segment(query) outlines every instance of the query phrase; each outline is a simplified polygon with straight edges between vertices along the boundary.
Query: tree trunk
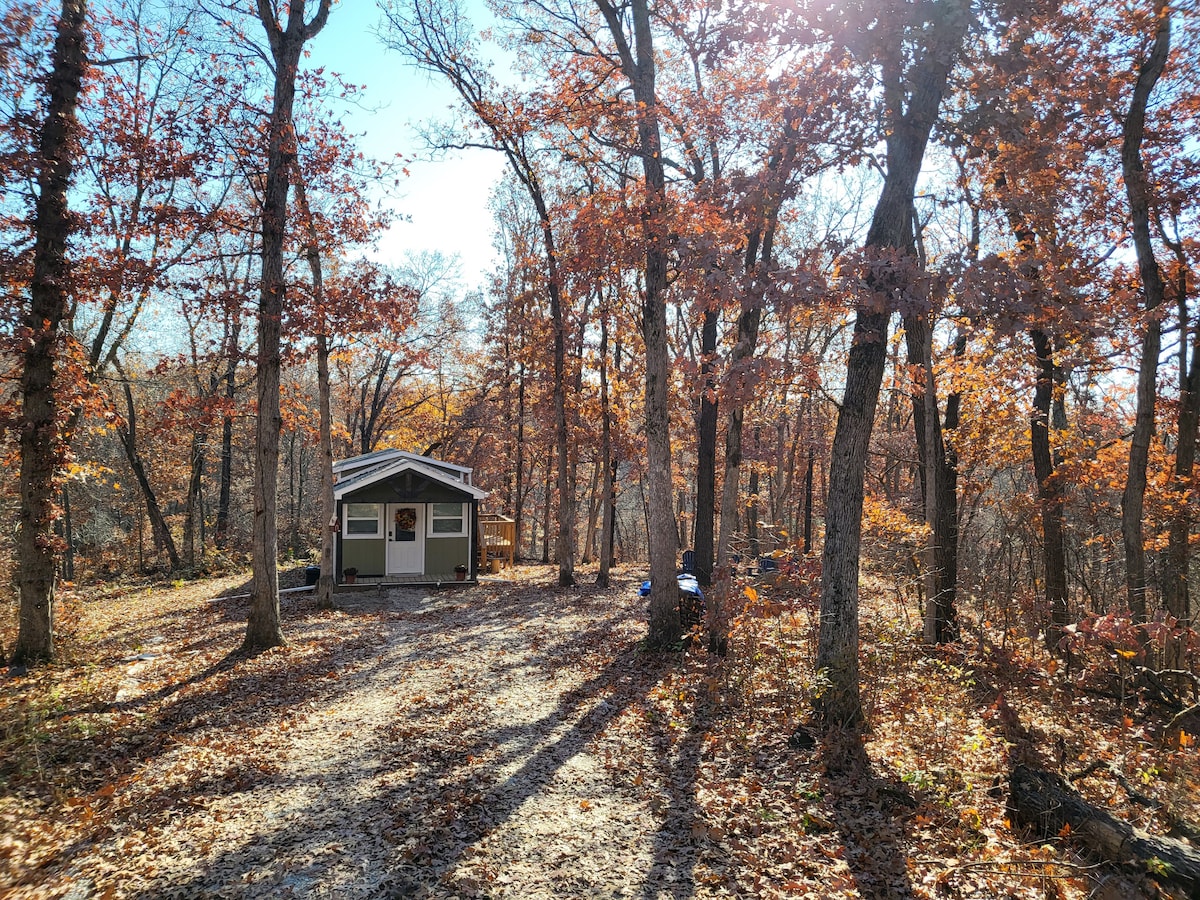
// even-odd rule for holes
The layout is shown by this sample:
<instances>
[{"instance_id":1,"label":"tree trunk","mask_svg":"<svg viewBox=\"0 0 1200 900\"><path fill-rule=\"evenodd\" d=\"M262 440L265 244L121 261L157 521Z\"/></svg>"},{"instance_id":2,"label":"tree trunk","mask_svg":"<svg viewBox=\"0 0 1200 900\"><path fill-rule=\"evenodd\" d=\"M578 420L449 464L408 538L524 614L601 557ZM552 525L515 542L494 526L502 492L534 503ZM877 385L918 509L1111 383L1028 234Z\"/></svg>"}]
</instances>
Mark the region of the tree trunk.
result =
<instances>
[{"instance_id":1,"label":"tree trunk","mask_svg":"<svg viewBox=\"0 0 1200 900\"><path fill-rule=\"evenodd\" d=\"M804 483L803 540L803 551L805 555L811 553L813 548L813 508L815 452L810 445L807 452L807 462ZM813 440L810 434L809 441Z\"/></svg>"},{"instance_id":2,"label":"tree trunk","mask_svg":"<svg viewBox=\"0 0 1200 900\"><path fill-rule=\"evenodd\" d=\"M1064 516L1064 498L1056 476L1057 460L1050 442L1051 415L1055 386L1059 379L1059 369L1054 361L1050 339L1039 329L1032 329L1030 335L1036 354L1037 376L1031 420L1031 451L1038 494L1043 536L1043 557L1046 603L1050 613L1050 625L1047 629L1046 640L1051 650L1057 647L1063 626L1069 623L1068 588L1066 568Z\"/></svg>"},{"instance_id":3,"label":"tree trunk","mask_svg":"<svg viewBox=\"0 0 1200 900\"><path fill-rule=\"evenodd\" d=\"M940 607L941 574L938 567L937 542L937 524L940 519L938 506L940 498L939 492L941 451L940 412L938 408L932 354L932 329L924 316L909 316L909 325L921 325L919 332L910 336L909 359L913 361L913 343L919 344L918 360L924 374L921 395L913 398L913 416L918 435L917 440L924 484L923 501L928 532L924 554L926 605L924 620L924 638L927 643L938 644L944 629Z\"/></svg>"},{"instance_id":4,"label":"tree trunk","mask_svg":"<svg viewBox=\"0 0 1200 900\"><path fill-rule=\"evenodd\" d=\"M731 551L733 536L739 520L740 476L744 414L744 403L729 403L726 431L725 454L721 504L720 526L717 548L715 588L712 592L708 606L707 624L710 632L710 648L723 655L726 647L731 617L732 566ZM729 370L731 382L735 383L742 368L754 352L762 313L761 304L752 304L743 309L738 319L736 343L730 355Z\"/></svg>"},{"instance_id":5,"label":"tree trunk","mask_svg":"<svg viewBox=\"0 0 1200 900\"><path fill-rule=\"evenodd\" d=\"M329 340L323 328L317 334L317 356L319 403L319 434L321 469L320 523L321 529L320 572L316 587L316 604L319 609L333 609L333 588L335 581L335 543L340 524L337 519L336 502L334 496L332 426L329 362Z\"/></svg>"},{"instance_id":6,"label":"tree trunk","mask_svg":"<svg viewBox=\"0 0 1200 900\"><path fill-rule=\"evenodd\" d=\"M601 501L600 492L601 471L604 466L604 461L598 457L594 463L589 496L586 520L585 540L583 546L582 562L588 565L595 557L595 540L597 528L597 514Z\"/></svg>"},{"instance_id":7,"label":"tree trunk","mask_svg":"<svg viewBox=\"0 0 1200 900\"><path fill-rule=\"evenodd\" d=\"M516 176L526 188L539 216L543 248L546 255L547 283L553 333L552 373L556 470L555 477L558 499L558 511L555 547L559 587L574 586L575 548L577 508L571 471L570 439L566 405L566 315L556 243L550 215L539 180L530 160L517 147L505 146L505 153Z\"/></svg>"},{"instance_id":8,"label":"tree trunk","mask_svg":"<svg viewBox=\"0 0 1200 900\"><path fill-rule=\"evenodd\" d=\"M1066 567L1064 496L1056 475L1059 460L1051 445L1050 434L1053 427L1066 428L1065 408L1056 388L1063 381L1063 372L1054 360L1054 342L1042 328L1031 328L1029 334L1035 353L1035 384L1030 423L1031 456L1037 489L1042 535L1042 556L1045 604L1051 615L1045 635L1048 647L1054 651L1061 637L1061 628L1069 622L1068 592L1069 588ZM1016 206L1009 203L1006 213L1022 258L1019 271L1036 286L1041 276L1035 253L1037 234L1023 219ZM1007 189L1007 176L1003 173L997 178L996 187L1001 190Z\"/></svg>"},{"instance_id":9,"label":"tree trunk","mask_svg":"<svg viewBox=\"0 0 1200 900\"><path fill-rule=\"evenodd\" d=\"M62 490L63 528L63 534L65 542L63 564L63 576L66 581L75 581L75 559L73 523L70 500L70 492L68 487L65 483Z\"/></svg>"},{"instance_id":10,"label":"tree trunk","mask_svg":"<svg viewBox=\"0 0 1200 900\"><path fill-rule=\"evenodd\" d=\"M19 627L11 662L17 664L54 659L53 616L56 544L52 534L56 485L68 441L59 429L63 409L56 392L55 379L62 324L67 315L71 275L66 254L71 225L67 199L74 165L72 144L77 126L76 111L86 63L85 30L86 0L63 0L52 60L45 117L39 142L38 194L34 211L34 254L29 306L22 325L26 336L21 361L20 387L22 402L18 424L20 439L20 516L16 547L16 578L19 595Z\"/></svg>"},{"instance_id":11,"label":"tree trunk","mask_svg":"<svg viewBox=\"0 0 1200 900\"><path fill-rule=\"evenodd\" d=\"M717 385L714 376L715 357L719 319L718 309L705 308L701 337L701 373L703 382L697 426L697 460L695 520L692 546L695 554L695 574L700 586L712 585L714 561L715 489L716 448L718 416Z\"/></svg>"},{"instance_id":12,"label":"tree trunk","mask_svg":"<svg viewBox=\"0 0 1200 900\"><path fill-rule=\"evenodd\" d=\"M1177 444L1174 462L1172 492L1175 497L1168 529L1168 549L1163 581L1163 599L1165 608L1185 627L1191 624L1189 580L1191 516L1188 495L1192 487L1200 413L1200 328L1189 328L1186 283L1186 269L1181 258L1178 298L1180 341L1179 369L1181 388L1177 414ZM1172 641L1166 667L1179 670L1185 667L1186 638L1182 636ZM1174 248L1182 258L1182 246ZM1189 343L1191 347L1190 362L1188 355Z\"/></svg>"},{"instance_id":13,"label":"tree trunk","mask_svg":"<svg viewBox=\"0 0 1200 900\"><path fill-rule=\"evenodd\" d=\"M903 260L915 252L911 215L917 177L949 73L972 15L966 0L947 0L939 3L924 51L915 53L907 77L901 70L899 46L891 49L897 61L885 66L884 93L890 121L887 126L887 173L866 240L867 251L899 251L902 257L892 270L878 269L866 277L867 294L857 307L843 395L830 456L819 636L816 666L828 678L828 687L817 702L817 712L826 723L857 726L863 721L858 669L858 586L865 465L886 360L889 311L880 309L879 294L894 296L904 289L909 279ZM900 109L903 81L912 86L907 110Z\"/></svg>"},{"instance_id":14,"label":"tree trunk","mask_svg":"<svg viewBox=\"0 0 1200 900\"><path fill-rule=\"evenodd\" d=\"M547 565L550 561L550 524L553 496L553 486L551 474L554 470L554 447L548 450L546 462L546 472L544 480L544 494L542 540L542 555L541 562Z\"/></svg>"},{"instance_id":15,"label":"tree trunk","mask_svg":"<svg viewBox=\"0 0 1200 900\"><path fill-rule=\"evenodd\" d=\"M610 572L613 560L613 523L615 500L615 462L612 458L611 417L608 381L608 309L601 309L601 332L599 353L601 418L601 462L604 467L602 491L602 522L601 526L599 571L596 582L597 586L607 588L610 583Z\"/></svg>"},{"instance_id":16,"label":"tree trunk","mask_svg":"<svg viewBox=\"0 0 1200 900\"><path fill-rule=\"evenodd\" d=\"M719 582L728 576L732 560L733 536L739 523L740 489L740 467L742 459L742 444L744 409L739 405L729 410L727 420L719 536L717 544L716 568ZM739 352L736 344L729 361L732 370ZM757 322L746 321L745 327L757 330ZM739 321L739 332L744 324Z\"/></svg>"},{"instance_id":17,"label":"tree trunk","mask_svg":"<svg viewBox=\"0 0 1200 900\"><path fill-rule=\"evenodd\" d=\"M228 544L229 527L232 492L232 470L233 452L232 445L233 419L232 408L236 395L236 375L239 359L239 346L241 322L240 313L232 313L226 323L226 369L223 377L226 408L222 415L222 424L219 473L218 500L215 528L214 543L220 549L225 549Z\"/></svg>"},{"instance_id":18,"label":"tree trunk","mask_svg":"<svg viewBox=\"0 0 1200 900\"><path fill-rule=\"evenodd\" d=\"M745 508L746 520L747 551L750 558L755 560L759 557L761 550L758 532L760 477L758 467L752 466L749 473L747 503ZM755 438L754 445L757 450L758 443L757 439L758 434L755 428L754 433Z\"/></svg>"},{"instance_id":19,"label":"tree trunk","mask_svg":"<svg viewBox=\"0 0 1200 900\"><path fill-rule=\"evenodd\" d=\"M637 108L638 149L643 169L642 239L645 245L642 314L642 329L645 351L645 434L647 451L648 537L650 581L648 645L658 648L674 646L681 636L676 576L677 540L673 519L669 409L670 397L670 361L665 308L670 242L666 217L668 203L657 107L655 58L648 0L631 0L628 8L633 31L633 46L626 37L621 13L607 0L595 0L618 47L623 73L629 81Z\"/></svg>"},{"instance_id":20,"label":"tree trunk","mask_svg":"<svg viewBox=\"0 0 1200 900\"><path fill-rule=\"evenodd\" d=\"M725 459L722 488L720 526L715 559L716 584L708 606L708 624L712 648L723 655L727 640L730 615L731 569L730 548L738 517L744 410L744 368L755 353L770 266L773 262L773 246L784 189L796 151L796 133L790 123L785 126L783 144L771 157L767 167L769 181L762 222L747 237L744 272L748 279L750 296L739 314L735 344L730 355L728 378L731 396L726 427Z\"/></svg>"},{"instance_id":21,"label":"tree trunk","mask_svg":"<svg viewBox=\"0 0 1200 900\"><path fill-rule=\"evenodd\" d=\"M328 610L333 608L333 588L335 581L335 544L338 527L334 487L331 400L329 358L329 343L319 236L308 200L305 181L300 166L295 165L297 203L306 227L307 237L304 253L309 266L313 290L313 298L318 311L318 325L316 339L319 421L319 456L321 463L320 529L321 543L319 566L320 571L315 590L316 608Z\"/></svg>"},{"instance_id":22,"label":"tree trunk","mask_svg":"<svg viewBox=\"0 0 1200 900\"><path fill-rule=\"evenodd\" d=\"M283 270L283 248L286 235L287 200L291 167L297 151L292 113L298 67L304 44L321 30L327 20L332 0L322 0L312 23L304 24L306 0L293 0L288 7L286 29L276 20L270 0L257 0L258 13L268 37L275 66L273 105L269 129L269 148L262 214L262 279L258 315L258 409L255 446L252 598L243 650L257 651L285 643L280 624L277 559L278 553L277 490L280 433L282 426L280 406L281 346L281 321L286 289Z\"/></svg>"},{"instance_id":23,"label":"tree trunk","mask_svg":"<svg viewBox=\"0 0 1200 900\"><path fill-rule=\"evenodd\" d=\"M1151 205L1150 187L1141 157L1147 106L1154 87L1166 66L1170 47L1170 13L1167 4L1161 0L1157 4L1157 33L1151 54L1140 68L1129 111L1123 123L1122 171L1131 213L1133 237L1142 285L1145 319L1136 395L1136 413L1130 447L1127 479L1122 501L1122 532L1126 561L1126 583L1129 606L1137 622L1145 623L1148 613L1146 595L1147 588L1143 531L1143 511L1150 443L1153 435L1156 398L1156 381L1161 345L1161 327L1157 313L1165 294L1164 282L1155 257L1150 231Z\"/></svg>"},{"instance_id":24,"label":"tree trunk","mask_svg":"<svg viewBox=\"0 0 1200 900\"><path fill-rule=\"evenodd\" d=\"M914 313L903 317L909 365L920 367L924 374L924 385L920 393L912 397L913 420L922 479L925 516L929 531L928 542L925 551L926 603L924 636L927 643L938 644L953 641L957 636L955 600L956 588L956 572L945 567L949 559L956 557L957 525L957 497L952 474L949 470L933 371L932 330L926 316Z\"/></svg>"},{"instance_id":25,"label":"tree trunk","mask_svg":"<svg viewBox=\"0 0 1200 900\"><path fill-rule=\"evenodd\" d=\"M551 303L551 315L554 329L553 394L557 467L556 477L559 500L556 545L559 587L568 587L574 585L576 518L576 503L572 478L566 403L566 355L565 348L566 314L557 263L557 254L550 219L539 189L535 192L535 202L542 217L543 244L547 257L549 291Z\"/></svg>"},{"instance_id":26,"label":"tree trunk","mask_svg":"<svg viewBox=\"0 0 1200 900\"><path fill-rule=\"evenodd\" d=\"M858 582L865 465L876 405L886 360L888 314L861 309L855 321L853 341L847 363L847 378L831 451L822 572L822 592L817 667L829 680L829 686L817 703L821 716L833 724L858 725L862 718L858 673Z\"/></svg>"},{"instance_id":27,"label":"tree trunk","mask_svg":"<svg viewBox=\"0 0 1200 900\"><path fill-rule=\"evenodd\" d=\"M939 493L937 535L937 566L942 578L939 594L943 598L942 619L949 626L942 634L942 640L955 640L959 635L957 616L957 580L958 568L959 510L957 489L958 479L958 458L952 442L946 439L946 435L955 432L959 425L961 394L955 389L947 395L939 444L942 450L937 488ZM960 331L956 338L954 356L960 359L966 352L966 334Z\"/></svg>"},{"instance_id":28,"label":"tree trunk","mask_svg":"<svg viewBox=\"0 0 1200 900\"><path fill-rule=\"evenodd\" d=\"M287 547L289 556L294 559L299 549L299 519L302 500L302 483L299 473L302 452L298 452L299 428L292 428L289 435L287 458L288 484L288 519L289 523Z\"/></svg>"},{"instance_id":29,"label":"tree trunk","mask_svg":"<svg viewBox=\"0 0 1200 900\"><path fill-rule=\"evenodd\" d=\"M201 504L201 489L205 465L204 436L201 431L194 431L191 437L189 452L189 475L186 502L183 539L184 547L183 561L189 571L194 571L197 567L197 538L199 534L200 555L203 553L203 536L202 532L203 510Z\"/></svg>"},{"instance_id":30,"label":"tree trunk","mask_svg":"<svg viewBox=\"0 0 1200 900\"><path fill-rule=\"evenodd\" d=\"M524 478L525 457L525 426L526 402L525 365L523 361L518 364L518 398L516 428L515 469L515 502L512 512L516 545L516 555L520 556L522 532L524 521L524 506L531 479Z\"/></svg>"},{"instance_id":31,"label":"tree trunk","mask_svg":"<svg viewBox=\"0 0 1200 900\"><path fill-rule=\"evenodd\" d=\"M804 415L802 405L791 403L785 388L783 408L797 407L795 425L797 432L793 431L793 422L789 416L780 415L776 424L774 474L771 478L772 492L772 522L787 534L788 539L785 543L789 545L800 528L799 521L794 512L796 508L791 501L794 495L798 449L798 441L792 437L798 432L800 422Z\"/></svg>"},{"instance_id":32,"label":"tree trunk","mask_svg":"<svg viewBox=\"0 0 1200 900\"><path fill-rule=\"evenodd\" d=\"M171 573L182 568L178 552L137 446L137 421L130 383L118 367L118 372L123 379L123 389L126 401L126 420L124 425L118 425L117 430L131 470L142 494L147 515L150 521L156 549L166 550Z\"/></svg>"}]
</instances>

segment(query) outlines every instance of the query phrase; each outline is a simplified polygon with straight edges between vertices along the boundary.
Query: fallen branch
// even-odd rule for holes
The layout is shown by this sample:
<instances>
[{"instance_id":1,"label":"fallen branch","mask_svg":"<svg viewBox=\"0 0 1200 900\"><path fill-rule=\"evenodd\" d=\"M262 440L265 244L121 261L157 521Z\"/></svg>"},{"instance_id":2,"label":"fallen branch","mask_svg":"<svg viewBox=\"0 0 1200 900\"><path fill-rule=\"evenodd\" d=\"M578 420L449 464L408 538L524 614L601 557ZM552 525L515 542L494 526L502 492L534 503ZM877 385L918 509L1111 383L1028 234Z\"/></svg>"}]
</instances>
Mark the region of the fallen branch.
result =
<instances>
[{"instance_id":1,"label":"fallen branch","mask_svg":"<svg viewBox=\"0 0 1200 900\"><path fill-rule=\"evenodd\" d=\"M241 593L243 594L221 596L221 597L210 598L207 602L214 603L230 600L247 599L251 597L251 593ZM312 591L315 586L303 586L281 589L278 592L280 595L303 591Z\"/></svg>"},{"instance_id":2,"label":"fallen branch","mask_svg":"<svg viewBox=\"0 0 1200 900\"><path fill-rule=\"evenodd\" d=\"M1131 801L1145 807L1152 809L1160 809L1162 804L1158 801L1137 791L1133 787L1119 770L1106 761L1095 761L1081 771L1070 775L1068 780L1073 783L1099 771L1107 772L1125 791Z\"/></svg>"},{"instance_id":3,"label":"fallen branch","mask_svg":"<svg viewBox=\"0 0 1200 900\"><path fill-rule=\"evenodd\" d=\"M1191 715L1200 715L1200 704L1196 704L1182 710L1178 713L1167 723L1166 730L1169 732L1174 729L1182 726L1182 722Z\"/></svg>"},{"instance_id":4,"label":"fallen branch","mask_svg":"<svg viewBox=\"0 0 1200 900\"><path fill-rule=\"evenodd\" d=\"M1052 773L1019 765L1013 770L1010 780L1010 804L1014 819L1033 828L1041 839L1069 836L1103 859L1118 863L1134 862L1139 869L1157 880L1183 887L1194 900L1200 900L1200 853L1186 843L1172 838L1152 836L1088 803L1061 777Z\"/></svg>"},{"instance_id":5,"label":"fallen branch","mask_svg":"<svg viewBox=\"0 0 1200 900\"><path fill-rule=\"evenodd\" d=\"M1200 687L1200 681L1194 673L1183 669L1174 669L1156 670L1141 666L1133 668L1156 693L1158 702L1172 709L1179 710L1185 705L1180 693L1166 683L1166 679L1174 679L1181 682L1188 681L1192 682L1193 692Z\"/></svg>"},{"instance_id":6,"label":"fallen branch","mask_svg":"<svg viewBox=\"0 0 1200 900\"><path fill-rule=\"evenodd\" d=\"M944 858L913 859L916 864L924 866L940 866L945 870L939 877L939 882L945 881L961 873L981 872L1017 878L1064 880L1076 879L1094 872L1106 864L1082 864L1059 860L1044 860L1027 858L965 862L950 864ZM1066 871L1047 871L1061 869Z\"/></svg>"},{"instance_id":7,"label":"fallen branch","mask_svg":"<svg viewBox=\"0 0 1200 900\"><path fill-rule=\"evenodd\" d=\"M1137 667L1138 671L1149 673L1157 678L1170 677L1189 680L1200 690L1200 676L1190 670L1184 669L1171 669L1153 670L1143 667Z\"/></svg>"}]
</instances>

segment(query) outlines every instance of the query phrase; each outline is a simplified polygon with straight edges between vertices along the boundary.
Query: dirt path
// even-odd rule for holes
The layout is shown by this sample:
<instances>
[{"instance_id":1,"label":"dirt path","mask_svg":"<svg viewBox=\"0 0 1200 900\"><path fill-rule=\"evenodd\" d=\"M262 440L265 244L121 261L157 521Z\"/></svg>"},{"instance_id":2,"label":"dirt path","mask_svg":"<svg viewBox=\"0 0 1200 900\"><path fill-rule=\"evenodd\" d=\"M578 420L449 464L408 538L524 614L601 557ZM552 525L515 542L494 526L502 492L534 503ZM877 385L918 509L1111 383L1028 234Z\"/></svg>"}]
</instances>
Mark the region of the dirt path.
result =
<instances>
[{"instance_id":1,"label":"dirt path","mask_svg":"<svg viewBox=\"0 0 1200 900\"><path fill-rule=\"evenodd\" d=\"M658 779L660 763L628 705L644 697L669 664L636 651L641 629L630 609L630 585L606 593L495 589L482 585L464 592L397 591L359 595L335 615L367 636L366 650L345 659L277 717L245 730L239 747L213 747L213 735L181 742L127 781L123 824L73 854L74 897L101 895L106 888L131 897L650 897L690 895L693 863L686 840L669 840L681 808ZM166 800L163 785L190 772L191 784ZM644 770L630 771L629 759L648 760Z\"/></svg>"}]
</instances>

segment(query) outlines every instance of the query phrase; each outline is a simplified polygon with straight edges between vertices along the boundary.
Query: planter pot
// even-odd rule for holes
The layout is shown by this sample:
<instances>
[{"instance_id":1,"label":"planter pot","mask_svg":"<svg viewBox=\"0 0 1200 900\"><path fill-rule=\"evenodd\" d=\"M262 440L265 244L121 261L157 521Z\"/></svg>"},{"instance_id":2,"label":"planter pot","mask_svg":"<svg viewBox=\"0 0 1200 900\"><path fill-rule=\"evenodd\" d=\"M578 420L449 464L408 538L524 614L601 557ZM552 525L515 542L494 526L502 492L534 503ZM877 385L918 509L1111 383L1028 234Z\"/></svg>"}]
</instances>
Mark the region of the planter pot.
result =
<instances>
[{"instance_id":1,"label":"planter pot","mask_svg":"<svg viewBox=\"0 0 1200 900\"><path fill-rule=\"evenodd\" d=\"M467 573L465 572L460 572L456 571L455 575L457 581L465 581Z\"/></svg>"},{"instance_id":2,"label":"planter pot","mask_svg":"<svg viewBox=\"0 0 1200 900\"><path fill-rule=\"evenodd\" d=\"M344 583L348 584L352 584L356 583L356 575L344 575Z\"/></svg>"}]
</instances>

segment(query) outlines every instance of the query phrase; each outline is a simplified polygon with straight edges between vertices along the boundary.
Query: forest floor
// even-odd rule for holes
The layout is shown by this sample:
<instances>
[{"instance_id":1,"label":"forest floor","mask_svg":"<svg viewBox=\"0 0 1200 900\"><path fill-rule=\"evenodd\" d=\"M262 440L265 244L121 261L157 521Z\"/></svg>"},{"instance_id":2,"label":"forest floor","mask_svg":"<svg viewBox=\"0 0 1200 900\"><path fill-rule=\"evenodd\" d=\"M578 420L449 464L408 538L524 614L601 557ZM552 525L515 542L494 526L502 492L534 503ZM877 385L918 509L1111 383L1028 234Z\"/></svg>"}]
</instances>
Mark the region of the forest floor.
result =
<instances>
[{"instance_id":1,"label":"forest floor","mask_svg":"<svg viewBox=\"0 0 1200 900\"><path fill-rule=\"evenodd\" d=\"M552 569L529 566L470 587L338 594L336 611L319 612L305 593L284 595L285 647L250 657L237 654L247 613L245 574L187 583L108 586L74 594L60 617L60 663L0 677L0 898L328 897L545 898L1160 897L1147 878L1078 856L1069 837L1032 843L1008 821L1006 778L1016 754L1068 773L1102 760L1159 806L1134 803L1117 782L1096 773L1075 783L1090 799L1154 832L1200 816L1200 783L1195 747L1163 745L1155 711L1083 690L1030 640L981 641L976 650L923 648L912 614L895 598L866 603L863 618L864 696L871 726L865 737L797 731L820 684L809 664L815 625L811 589L785 583L748 592L726 660L697 649L658 655L643 651L644 611L635 570L619 573L612 588L555 588Z\"/></svg>"}]
</instances>

